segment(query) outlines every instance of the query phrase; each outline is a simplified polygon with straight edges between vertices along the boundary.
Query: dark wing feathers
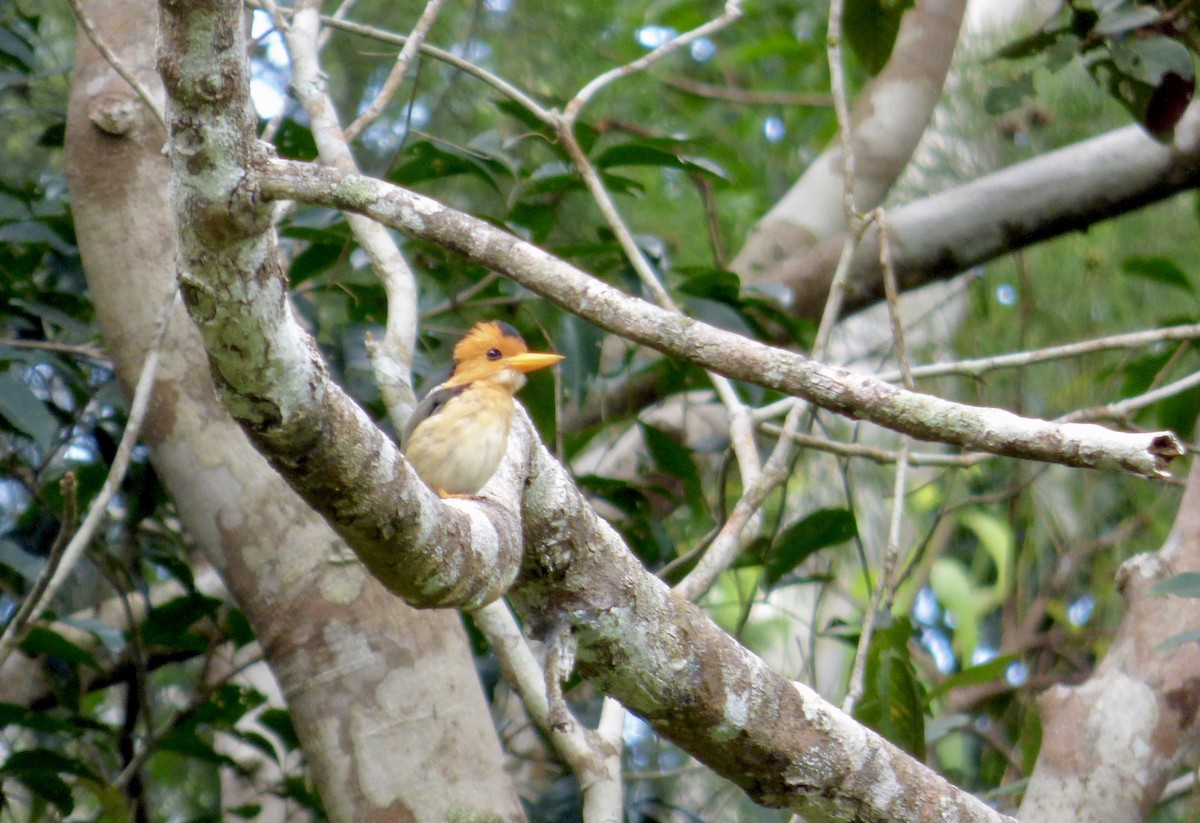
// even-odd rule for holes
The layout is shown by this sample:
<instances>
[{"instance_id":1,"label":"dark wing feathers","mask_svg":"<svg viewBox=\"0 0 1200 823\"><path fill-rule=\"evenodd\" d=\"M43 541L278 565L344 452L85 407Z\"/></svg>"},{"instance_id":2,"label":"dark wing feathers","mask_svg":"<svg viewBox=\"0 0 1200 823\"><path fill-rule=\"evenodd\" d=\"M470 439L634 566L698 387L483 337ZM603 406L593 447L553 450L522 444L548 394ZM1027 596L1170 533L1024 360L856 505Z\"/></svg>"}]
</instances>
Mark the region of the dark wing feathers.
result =
<instances>
[{"instance_id":1,"label":"dark wing feathers","mask_svg":"<svg viewBox=\"0 0 1200 823\"><path fill-rule=\"evenodd\" d=\"M441 410L449 401L463 392L470 385L466 383L449 387L439 386L434 389L422 399L413 413L405 429L402 440L402 451L406 447L412 433L419 424Z\"/></svg>"}]
</instances>

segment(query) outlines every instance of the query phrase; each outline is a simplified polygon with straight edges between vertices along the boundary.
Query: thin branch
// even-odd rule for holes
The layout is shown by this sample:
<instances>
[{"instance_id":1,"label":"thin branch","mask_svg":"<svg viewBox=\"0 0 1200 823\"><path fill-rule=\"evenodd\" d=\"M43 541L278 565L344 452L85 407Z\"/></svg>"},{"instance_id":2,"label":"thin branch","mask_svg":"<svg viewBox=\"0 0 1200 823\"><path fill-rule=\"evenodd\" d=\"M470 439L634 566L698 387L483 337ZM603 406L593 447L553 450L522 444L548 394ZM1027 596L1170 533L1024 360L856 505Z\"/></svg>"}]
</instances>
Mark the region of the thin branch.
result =
<instances>
[{"instance_id":1,"label":"thin branch","mask_svg":"<svg viewBox=\"0 0 1200 823\"><path fill-rule=\"evenodd\" d=\"M425 8L403 46L390 72L377 96L366 108L345 130L345 139L349 142L353 141L372 123L377 119L400 87L410 66L436 19L445 0L429 0Z\"/></svg>"},{"instance_id":2,"label":"thin branch","mask_svg":"<svg viewBox=\"0 0 1200 823\"><path fill-rule=\"evenodd\" d=\"M506 681L522 702L529 716L577 778L584 792L584 823L603 823L622 820L622 789L619 739L623 709L611 699L606 699L598 731L589 731L569 712L555 707L547 692L547 677L531 650L507 604L500 600L472 612L472 619L487 638Z\"/></svg>"},{"instance_id":3,"label":"thin branch","mask_svg":"<svg viewBox=\"0 0 1200 823\"><path fill-rule=\"evenodd\" d=\"M605 73L588 83L567 103L556 128L563 144L631 264L653 299L664 309L676 314L682 314L642 252L599 175L577 141L573 129L578 116L591 97L606 85L645 69L654 63L700 38L725 28L741 16L740 0L728 0L721 16L677 37L639 59ZM748 410L729 380L710 371L709 377L728 414L731 443L736 456L744 484L750 485L757 481L761 468L753 427Z\"/></svg>"},{"instance_id":4,"label":"thin branch","mask_svg":"<svg viewBox=\"0 0 1200 823\"><path fill-rule=\"evenodd\" d=\"M893 572L898 562L900 537L907 490L907 476L909 465L910 438L902 435L898 455L897 468L894 480L892 508L883 567L865 613L848 689L842 707L850 715L863 693L865 670L876 618L881 604L891 598ZM880 208L873 211L874 220L879 227L881 266L895 353L906 388L913 391L913 381L907 353L899 305L899 293L890 254L885 212Z\"/></svg>"},{"instance_id":5,"label":"thin branch","mask_svg":"<svg viewBox=\"0 0 1200 823\"><path fill-rule=\"evenodd\" d=\"M1074 411L1058 419L1066 422L1101 420L1126 420L1138 411L1163 400L1189 390L1200 385L1200 371L1137 396L1128 398L1105 405Z\"/></svg>"},{"instance_id":6,"label":"thin branch","mask_svg":"<svg viewBox=\"0 0 1200 823\"><path fill-rule=\"evenodd\" d=\"M100 347L91 345L73 345L49 341L27 340L12 338L0 338L0 346L57 352L104 362L110 362L110 358Z\"/></svg>"},{"instance_id":7,"label":"thin branch","mask_svg":"<svg viewBox=\"0 0 1200 823\"><path fill-rule=\"evenodd\" d=\"M166 129L166 121L164 112L150 91L124 64L103 39L82 6L82 0L69 0L72 9L78 24L94 47L121 78L125 80L153 114L161 125Z\"/></svg>"},{"instance_id":8,"label":"thin branch","mask_svg":"<svg viewBox=\"0 0 1200 823\"><path fill-rule=\"evenodd\" d=\"M676 37L640 58L625 65L613 69L600 75L584 86L564 108L563 116L570 122L574 122L579 112L590 100L593 96L606 86L620 79L642 71L670 54L691 44L699 39L715 34L741 17L742 11L740 0L727 0L722 15L690 31Z\"/></svg>"},{"instance_id":9,"label":"thin branch","mask_svg":"<svg viewBox=\"0 0 1200 823\"><path fill-rule=\"evenodd\" d=\"M1166 341L1199 339L1200 335L1200 324L1189 324L1121 334L1058 346L975 359L930 364L912 367L911 372L913 379L947 376L980 377L991 371L1009 368L1017 368L1111 350L1138 348ZM751 411L755 422L763 422L786 414L797 401L793 398L786 398ZM888 382L897 382L903 378L899 369L875 374L876 379Z\"/></svg>"},{"instance_id":10,"label":"thin branch","mask_svg":"<svg viewBox=\"0 0 1200 823\"><path fill-rule=\"evenodd\" d=\"M841 49L844 0L831 0L827 38L827 57L830 73L831 89L839 130L838 137L842 152L843 210L850 236L855 236L855 245L862 230L861 222L858 218L854 195L855 170L855 157L853 149L853 129L849 106Z\"/></svg>"},{"instance_id":11,"label":"thin branch","mask_svg":"<svg viewBox=\"0 0 1200 823\"><path fill-rule=\"evenodd\" d=\"M670 87L685 93L707 98L751 105L767 105L828 107L832 105L833 99L831 95L822 93L804 93L777 91L757 91L728 86L717 86L681 78L662 77L659 81Z\"/></svg>"},{"instance_id":12,"label":"thin branch","mask_svg":"<svg viewBox=\"0 0 1200 823\"><path fill-rule=\"evenodd\" d=\"M847 443L816 436L797 433L790 436L802 448L826 452L837 456L869 460L881 465L897 463L900 457L897 451L855 443ZM909 465L922 466L969 468L997 455L983 452L975 452L967 454L947 454L920 452L909 452ZM764 423L760 426L763 431L774 436L784 436L783 427L777 424Z\"/></svg>"},{"instance_id":13,"label":"thin branch","mask_svg":"<svg viewBox=\"0 0 1200 823\"><path fill-rule=\"evenodd\" d=\"M52 599L73 571L107 512L107 507L125 477L143 420L148 409L157 370L162 343L171 318L179 302L178 292L174 291L170 296L160 316L135 389L126 426L104 483L92 502L82 523L63 551L58 567L37 598L23 605L25 614L23 622L11 621L0 637L0 667L23 640L30 626L39 619Z\"/></svg>"},{"instance_id":14,"label":"thin branch","mask_svg":"<svg viewBox=\"0 0 1200 823\"><path fill-rule=\"evenodd\" d=\"M540 120L550 126L555 126L557 115L538 103L526 93L510 83L478 66L449 52L427 44L421 44L421 52L480 80L532 113ZM393 45L403 45L408 38L383 29L321 14L320 21L325 26ZM266 8L265 0L248 0L247 5L254 8ZM280 9L283 15L291 14L289 9Z\"/></svg>"},{"instance_id":15,"label":"thin branch","mask_svg":"<svg viewBox=\"0 0 1200 823\"><path fill-rule=\"evenodd\" d=\"M39 606L46 600L47 589L60 568L70 537L78 525L78 490L75 472L67 471L60 480L60 488L63 499L63 515L59 531L51 547L43 567L6 628L4 636L16 638L10 648L0 643L0 669L2 669L10 654L23 640Z\"/></svg>"},{"instance_id":16,"label":"thin branch","mask_svg":"<svg viewBox=\"0 0 1200 823\"><path fill-rule=\"evenodd\" d=\"M1188 324L1116 335L1063 345L990 357L912 367L913 379L950 375L961 375L977 377L994 370L1019 367L1117 349L1137 348L1165 341L1200 339L1200 324ZM881 373L878 378L891 382L899 379L901 375L899 371Z\"/></svg>"},{"instance_id":17,"label":"thin branch","mask_svg":"<svg viewBox=\"0 0 1200 823\"><path fill-rule=\"evenodd\" d=\"M391 234L375 221L356 215L347 218L356 239L369 258L373 269L383 285L387 296L387 324L383 341L367 340L368 353L381 380L380 389L393 412L405 421L416 405L416 397L412 387L411 368L416 342L418 304L416 278ZM347 135L341 130L336 109L326 92L319 63L318 48L320 23L319 0L305 0L298 4L285 38L293 63L293 89L309 115L322 164L356 173L357 165L349 147ZM425 11L435 13L441 0L434 0ZM405 55L403 49L397 65Z\"/></svg>"}]
</instances>

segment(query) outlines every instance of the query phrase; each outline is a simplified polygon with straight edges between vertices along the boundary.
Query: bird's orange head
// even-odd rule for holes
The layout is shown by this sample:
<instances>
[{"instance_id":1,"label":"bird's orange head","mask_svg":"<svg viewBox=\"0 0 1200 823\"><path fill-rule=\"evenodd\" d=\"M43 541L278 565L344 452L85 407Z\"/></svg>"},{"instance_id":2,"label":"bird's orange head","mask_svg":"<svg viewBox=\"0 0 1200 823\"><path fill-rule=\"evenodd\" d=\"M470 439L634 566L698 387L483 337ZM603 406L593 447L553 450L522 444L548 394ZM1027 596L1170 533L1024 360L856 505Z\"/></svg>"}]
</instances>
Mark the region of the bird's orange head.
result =
<instances>
[{"instance_id":1,"label":"bird's orange head","mask_svg":"<svg viewBox=\"0 0 1200 823\"><path fill-rule=\"evenodd\" d=\"M447 387L482 381L493 382L515 392L526 381L523 374L555 364L565 358L557 354L530 352L518 331L507 323L491 321L476 324L464 338L456 344L453 354L454 370L451 377L446 383Z\"/></svg>"}]
</instances>

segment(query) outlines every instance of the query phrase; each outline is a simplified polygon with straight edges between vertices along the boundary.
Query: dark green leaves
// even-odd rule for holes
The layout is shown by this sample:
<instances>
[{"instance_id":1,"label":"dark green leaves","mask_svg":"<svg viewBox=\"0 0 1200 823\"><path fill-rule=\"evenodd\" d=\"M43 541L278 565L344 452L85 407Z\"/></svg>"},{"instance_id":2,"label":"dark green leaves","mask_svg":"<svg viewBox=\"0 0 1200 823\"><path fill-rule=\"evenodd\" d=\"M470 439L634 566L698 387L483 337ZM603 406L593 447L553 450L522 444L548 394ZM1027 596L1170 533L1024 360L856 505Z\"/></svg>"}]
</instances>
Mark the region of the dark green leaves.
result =
<instances>
[{"instance_id":1,"label":"dark green leaves","mask_svg":"<svg viewBox=\"0 0 1200 823\"><path fill-rule=\"evenodd\" d=\"M1041 30L1002 49L998 56L1006 59L1043 58L1045 66L1053 71L1066 64L1072 55L1078 56L1094 78L1156 138L1169 139L1195 91L1192 47L1173 22L1165 21L1162 12L1151 4L1129 0L1083 0L1068 5ZM989 96L989 112L1011 109L1015 95L1032 91L1023 82L996 89Z\"/></svg>"},{"instance_id":2,"label":"dark green leaves","mask_svg":"<svg viewBox=\"0 0 1200 823\"><path fill-rule=\"evenodd\" d=\"M924 707L926 703L924 687L917 678L908 643L915 633L914 625L906 618L899 618L889 627L877 627L871 638L865 670L863 696L855 708L854 717L872 728L919 759L924 759L925 749Z\"/></svg>"},{"instance_id":3,"label":"dark green leaves","mask_svg":"<svg viewBox=\"0 0 1200 823\"><path fill-rule=\"evenodd\" d=\"M878 74L890 57L903 15L914 6L913 0L848 0L845 5L843 21L843 31L847 43L871 74Z\"/></svg>"},{"instance_id":4,"label":"dark green leaves","mask_svg":"<svg viewBox=\"0 0 1200 823\"><path fill-rule=\"evenodd\" d=\"M43 451L51 448L57 436L59 424L44 402L34 392L19 367L15 365L0 373L0 417L15 430L29 437Z\"/></svg>"},{"instance_id":5,"label":"dark green leaves","mask_svg":"<svg viewBox=\"0 0 1200 823\"><path fill-rule=\"evenodd\" d=\"M1195 290L1189 278L1175 262L1165 257L1158 256L1154 257L1129 257L1122 264L1122 272L1129 276L1142 278L1159 284L1177 288L1194 296Z\"/></svg>"},{"instance_id":6,"label":"dark green leaves","mask_svg":"<svg viewBox=\"0 0 1200 823\"><path fill-rule=\"evenodd\" d=\"M853 513L846 509L822 509L812 513L785 529L776 540L765 558L763 583L767 589L771 589L818 551L854 538L857 534L857 526Z\"/></svg>"},{"instance_id":7,"label":"dark green leaves","mask_svg":"<svg viewBox=\"0 0 1200 823\"><path fill-rule=\"evenodd\" d=\"M13 752L0 767L0 778L12 778L25 785L34 796L54 806L64 816L70 814L75 807L69 784L64 780L63 775L78 777L93 781L99 780L93 771L82 762L50 749L40 748Z\"/></svg>"}]
</instances>

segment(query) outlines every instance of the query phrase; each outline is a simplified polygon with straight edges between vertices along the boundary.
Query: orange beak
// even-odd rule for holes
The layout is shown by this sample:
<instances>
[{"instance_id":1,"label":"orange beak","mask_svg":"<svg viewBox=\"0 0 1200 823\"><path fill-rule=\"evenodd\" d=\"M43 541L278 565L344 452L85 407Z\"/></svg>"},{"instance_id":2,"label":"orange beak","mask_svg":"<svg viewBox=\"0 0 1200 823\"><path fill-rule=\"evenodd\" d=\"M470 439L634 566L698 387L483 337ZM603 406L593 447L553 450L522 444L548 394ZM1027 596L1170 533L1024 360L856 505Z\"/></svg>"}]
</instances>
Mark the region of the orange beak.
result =
<instances>
[{"instance_id":1,"label":"orange beak","mask_svg":"<svg viewBox=\"0 0 1200 823\"><path fill-rule=\"evenodd\" d=\"M562 355L547 353L522 353L507 357L502 361L504 365L519 372L526 373L554 365L564 359Z\"/></svg>"}]
</instances>

